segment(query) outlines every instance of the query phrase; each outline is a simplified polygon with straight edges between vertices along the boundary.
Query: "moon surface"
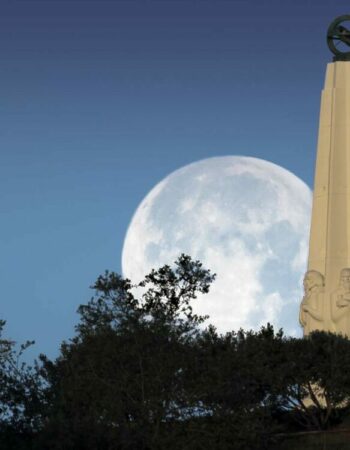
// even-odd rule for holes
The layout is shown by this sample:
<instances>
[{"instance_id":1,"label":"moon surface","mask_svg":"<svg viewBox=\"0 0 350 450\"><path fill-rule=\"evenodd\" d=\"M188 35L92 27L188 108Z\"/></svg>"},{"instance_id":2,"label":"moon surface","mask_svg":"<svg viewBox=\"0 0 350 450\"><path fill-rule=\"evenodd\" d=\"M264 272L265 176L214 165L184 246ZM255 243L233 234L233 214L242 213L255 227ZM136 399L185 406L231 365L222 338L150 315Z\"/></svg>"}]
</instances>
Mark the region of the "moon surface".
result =
<instances>
[{"instance_id":1,"label":"moon surface","mask_svg":"<svg viewBox=\"0 0 350 450\"><path fill-rule=\"evenodd\" d=\"M302 335L298 319L298 312L302 294L302 279L306 269L312 197L311 191L305 183L286 169L267 161L255 158L238 156L226 156L206 159L185 166L167 176L148 193L135 212L126 235L122 255L122 274L134 282L141 281L146 273L165 264L172 264L181 253L189 254L193 259L199 259L204 265L217 275L209 294L199 296L192 305L196 313L210 315L207 323L212 323L222 332L240 329L257 329L268 322L278 328L282 327L287 335Z\"/></svg>"}]
</instances>

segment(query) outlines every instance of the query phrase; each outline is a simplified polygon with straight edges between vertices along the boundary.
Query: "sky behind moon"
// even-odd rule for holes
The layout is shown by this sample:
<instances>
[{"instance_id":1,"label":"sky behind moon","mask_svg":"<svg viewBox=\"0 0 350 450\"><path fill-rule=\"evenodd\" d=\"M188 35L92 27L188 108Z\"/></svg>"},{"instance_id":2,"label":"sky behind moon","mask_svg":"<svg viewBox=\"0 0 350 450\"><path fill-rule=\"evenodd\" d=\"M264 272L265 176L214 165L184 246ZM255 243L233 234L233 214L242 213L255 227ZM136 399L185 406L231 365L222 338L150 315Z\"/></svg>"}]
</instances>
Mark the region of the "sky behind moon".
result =
<instances>
[{"instance_id":1,"label":"sky behind moon","mask_svg":"<svg viewBox=\"0 0 350 450\"><path fill-rule=\"evenodd\" d=\"M7 320L7 333L16 340L36 339L36 351L55 355L61 339L72 336L77 306L91 298L89 287L105 268L121 272L120 258L124 237L133 212L149 190L167 175L182 166L207 157L237 154L265 159L287 168L312 187L320 98L326 63L332 60L324 38L333 17L350 12L346 1L323 0L319 3L309 0L175 0L87 0L5 1L0 4L1 99L0 106L0 227L1 233L0 276L2 291L0 316Z\"/></svg>"}]
</instances>

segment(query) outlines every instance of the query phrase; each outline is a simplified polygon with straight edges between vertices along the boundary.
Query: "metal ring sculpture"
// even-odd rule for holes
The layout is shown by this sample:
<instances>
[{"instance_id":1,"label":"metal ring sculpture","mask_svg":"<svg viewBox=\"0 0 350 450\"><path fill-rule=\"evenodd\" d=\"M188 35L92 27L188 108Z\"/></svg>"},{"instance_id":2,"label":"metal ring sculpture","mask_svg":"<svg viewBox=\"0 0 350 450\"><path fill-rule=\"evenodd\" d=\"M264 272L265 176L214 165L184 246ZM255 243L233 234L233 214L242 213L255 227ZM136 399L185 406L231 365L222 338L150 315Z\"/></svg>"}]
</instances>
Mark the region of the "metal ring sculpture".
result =
<instances>
[{"instance_id":1,"label":"metal ring sculpture","mask_svg":"<svg viewBox=\"0 0 350 450\"><path fill-rule=\"evenodd\" d=\"M350 50L346 52L346 47L350 47L350 30L342 25L345 22L350 22L350 15L344 15L336 18L330 25L328 29L327 36L327 43L330 50L335 55L333 59L335 61L350 61Z\"/></svg>"}]
</instances>

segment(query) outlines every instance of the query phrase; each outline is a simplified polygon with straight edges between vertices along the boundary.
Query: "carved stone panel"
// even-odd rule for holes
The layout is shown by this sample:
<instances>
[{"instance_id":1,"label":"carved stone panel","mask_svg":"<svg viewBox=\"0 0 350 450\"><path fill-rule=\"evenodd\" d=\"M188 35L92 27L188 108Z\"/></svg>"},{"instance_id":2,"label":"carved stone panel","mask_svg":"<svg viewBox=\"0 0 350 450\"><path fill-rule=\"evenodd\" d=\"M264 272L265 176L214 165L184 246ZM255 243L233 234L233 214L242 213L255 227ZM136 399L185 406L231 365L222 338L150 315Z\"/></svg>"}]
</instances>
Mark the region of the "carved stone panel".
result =
<instances>
[{"instance_id":1,"label":"carved stone panel","mask_svg":"<svg viewBox=\"0 0 350 450\"><path fill-rule=\"evenodd\" d=\"M305 336L316 329L320 330L324 328L323 324L325 317L325 306L324 283L324 277L320 272L313 270L306 271L304 278L304 296L300 308L300 317L299 315L300 322L304 329Z\"/></svg>"}]
</instances>

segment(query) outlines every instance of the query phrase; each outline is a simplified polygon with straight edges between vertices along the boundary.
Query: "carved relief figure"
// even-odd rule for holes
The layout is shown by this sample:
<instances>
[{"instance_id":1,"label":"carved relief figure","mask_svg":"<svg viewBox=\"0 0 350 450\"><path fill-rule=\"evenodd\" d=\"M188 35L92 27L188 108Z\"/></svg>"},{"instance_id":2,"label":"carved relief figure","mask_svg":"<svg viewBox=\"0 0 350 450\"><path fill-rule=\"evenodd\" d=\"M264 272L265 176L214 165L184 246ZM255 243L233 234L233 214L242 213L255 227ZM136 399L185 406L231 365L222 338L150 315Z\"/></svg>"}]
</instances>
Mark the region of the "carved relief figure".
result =
<instances>
[{"instance_id":1,"label":"carved relief figure","mask_svg":"<svg viewBox=\"0 0 350 450\"><path fill-rule=\"evenodd\" d=\"M333 322L335 326L335 331L342 334L350 335L350 307L350 268L345 268L341 270L340 276L339 287L332 293L331 300L331 313Z\"/></svg>"},{"instance_id":2,"label":"carved relief figure","mask_svg":"<svg viewBox=\"0 0 350 450\"><path fill-rule=\"evenodd\" d=\"M315 330L321 330L324 316L324 277L320 272L313 270L308 270L304 277L304 296L300 308L300 312L299 319L301 324L304 328L304 334L306 335Z\"/></svg>"}]
</instances>

